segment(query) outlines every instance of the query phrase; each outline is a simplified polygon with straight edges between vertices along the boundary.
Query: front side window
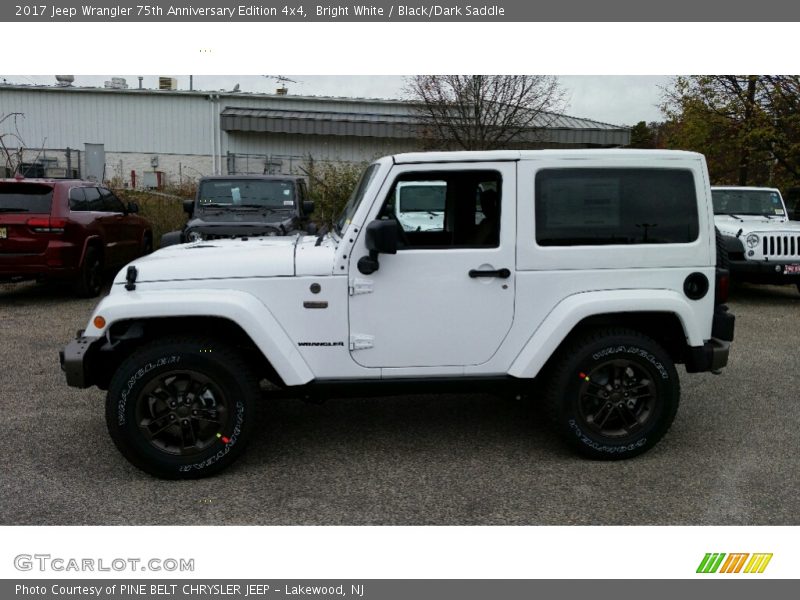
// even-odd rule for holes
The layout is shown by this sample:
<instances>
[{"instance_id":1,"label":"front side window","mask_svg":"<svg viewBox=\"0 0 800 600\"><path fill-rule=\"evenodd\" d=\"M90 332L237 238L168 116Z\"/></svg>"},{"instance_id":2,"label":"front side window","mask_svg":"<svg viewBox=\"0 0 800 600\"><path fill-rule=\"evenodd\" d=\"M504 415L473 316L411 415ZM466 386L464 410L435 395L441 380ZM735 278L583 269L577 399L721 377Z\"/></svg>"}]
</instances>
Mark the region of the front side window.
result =
<instances>
[{"instance_id":1,"label":"front side window","mask_svg":"<svg viewBox=\"0 0 800 600\"><path fill-rule=\"evenodd\" d=\"M541 170L536 174L535 189L536 241L541 246L688 243L698 239L699 225L694 177L690 170L681 169L630 168L626 169L571 168Z\"/></svg>"},{"instance_id":2,"label":"front side window","mask_svg":"<svg viewBox=\"0 0 800 600\"><path fill-rule=\"evenodd\" d=\"M101 197L102 206L101 210L105 212L121 213L125 212L124 206L120 200L111 192L107 189L103 188L99 188L99 192Z\"/></svg>"},{"instance_id":3,"label":"front side window","mask_svg":"<svg viewBox=\"0 0 800 600\"><path fill-rule=\"evenodd\" d=\"M395 181L382 207L379 218L396 220L401 234L401 246L407 248L488 247L499 246L501 199L501 174L495 171L479 170L424 172L410 172L400 175Z\"/></svg>"}]
</instances>

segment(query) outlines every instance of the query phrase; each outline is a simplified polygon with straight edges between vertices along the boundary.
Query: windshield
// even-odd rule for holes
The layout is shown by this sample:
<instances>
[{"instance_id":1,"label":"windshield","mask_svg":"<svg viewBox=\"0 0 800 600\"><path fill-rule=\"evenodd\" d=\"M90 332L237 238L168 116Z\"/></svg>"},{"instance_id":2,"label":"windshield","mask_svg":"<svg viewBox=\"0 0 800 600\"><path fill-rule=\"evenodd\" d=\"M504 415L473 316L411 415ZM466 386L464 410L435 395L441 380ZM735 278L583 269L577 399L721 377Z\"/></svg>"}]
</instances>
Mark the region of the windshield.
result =
<instances>
[{"instance_id":1,"label":"windshield","mask_svg":"<svg viewBox=\"0 0 800 600\"><path fill-rule=\"evenodd\" d=\"M712 190L714 213L718 215L742 215L785 216L784 206L778 193L772 190L735 190Z\"/></svg>"},{"instance_id":2,"label":"windshield","mask_svg":"<svg viewBox=\"0 0 800 600\"><path fill-rule=\"evenodd\" d=\"M398 184L398 212L402 213L415 212L444 212L445 208L446 194L447 188L445 182L430 182L430 184L420 185L410 185Z\"/></svg>"},{"instance_id":3,"label":"windshield","mask_svg":"<svg viewBox=\"0 0 800 600\"><path fill-rule=\"evenodd\" d=\"M16 212L49 213L51 209L51 202L53 194L53 187L45 185L26 183L2 183L0 186L0 212Z\"/></svg>"},{"instance_id":4,"label":"windshield","mask_svg":"<svg viewBox=\"0 0 800 600\"><path fill-rule=\"evenodd\" d=\"M200 206L228 207L245 206L254 206L275 209L292 209L295 205L294 182L289 180L260 180L236 179L234 180L211 180L201 182L198 195L198 202Z\"/></svg>"},{"instance_id":5,"label":"windshield","mask_svg":"<svg viewBox=\"0 0 800 600\"><path fill-rule=\"evenodd\" d=\"M336 223L336 230L340 235L344 229L350 222L363 199L366 190L379 167L379 163L372 163L364 172L352 195L351 195L344 208L340 217Z\"/></svg>"}]
</instances>

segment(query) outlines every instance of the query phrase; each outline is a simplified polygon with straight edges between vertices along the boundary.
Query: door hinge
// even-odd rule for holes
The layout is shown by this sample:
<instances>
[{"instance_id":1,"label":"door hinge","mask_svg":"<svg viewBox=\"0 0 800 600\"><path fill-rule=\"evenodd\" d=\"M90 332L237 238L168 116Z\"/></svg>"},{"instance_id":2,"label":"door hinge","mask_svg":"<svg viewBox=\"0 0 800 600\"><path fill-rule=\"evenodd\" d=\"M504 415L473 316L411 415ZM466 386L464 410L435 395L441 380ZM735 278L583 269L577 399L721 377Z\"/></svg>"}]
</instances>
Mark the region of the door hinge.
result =
<instances>
[{"instance_id":1,"label":"door hinge","mask_svg":"<svg viewBox=\"0 0 800 600\"><path fill-rule=\"evenodd\" d=\"M369 280L355 278L350 281L349 288L349 295L352 296L362 294L373 293L373 282Z\"/></svg>"},{"instance_id":2,"label":"door hinge","mask_svg":"<svg viewBox=\"0 0 800 600\"><path fill-rule=\"evenodd\" d=\"M374 336L362 334L355 334L350 336L350 342L349 346L351 351L372 348L374 345Z\"/></svg>"}]
</instances>

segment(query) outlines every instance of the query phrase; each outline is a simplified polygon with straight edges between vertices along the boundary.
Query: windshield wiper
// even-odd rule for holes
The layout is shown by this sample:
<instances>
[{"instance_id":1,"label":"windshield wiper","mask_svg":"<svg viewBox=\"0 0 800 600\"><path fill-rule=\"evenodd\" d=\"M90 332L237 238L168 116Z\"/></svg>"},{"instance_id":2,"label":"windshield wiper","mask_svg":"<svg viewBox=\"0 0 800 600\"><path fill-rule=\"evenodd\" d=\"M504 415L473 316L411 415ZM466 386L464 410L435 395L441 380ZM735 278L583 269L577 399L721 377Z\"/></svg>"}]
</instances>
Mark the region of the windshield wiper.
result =
<instances>
[{"instance_id":1,"label":"windshield wiper","mask_svg":"<svg viewBox=\"0 0 800 600\"><path fill-rule=\"evenodd\" d=\"M29 209L25 208L4 208L0 207L0 212L30 212Z\"/></svg>"},{"instance_id":2,"label":"windshield wiper","mask_svg":"<svg viewBox=\"0 0 800 600\"><path fill-rule=\"evenodd\" d=\"M280 207L271 207L259 204L248 203L246 204L233 205L233 208L243 208L263 210L272 213L290 209L287 206L286 208Z\"/></svg>"}]
</instances>

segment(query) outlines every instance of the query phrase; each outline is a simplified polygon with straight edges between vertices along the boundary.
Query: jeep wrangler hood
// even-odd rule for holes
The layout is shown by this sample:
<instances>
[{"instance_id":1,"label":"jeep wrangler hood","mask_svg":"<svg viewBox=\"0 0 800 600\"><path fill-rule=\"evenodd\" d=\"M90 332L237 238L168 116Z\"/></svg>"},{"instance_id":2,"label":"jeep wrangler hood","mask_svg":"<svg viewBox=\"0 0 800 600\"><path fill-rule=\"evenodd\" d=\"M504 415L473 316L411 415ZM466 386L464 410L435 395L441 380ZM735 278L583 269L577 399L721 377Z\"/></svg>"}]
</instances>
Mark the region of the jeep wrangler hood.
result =
<instances>
[{"instance_id":1,"label":"jeep wrangler hood","mask_svg":"<svg viewBox=\"0 0 800 600\"><path fill-rule=\"evenodd\" d=\"M185 228L188 231L198 231L205 234L234 235L250 235L257 234L262 230L266 231L270 229L287 231L292 228L293 213L285 211L278 211L269 213L252 211L248 212L222 211L203 215L189 220Z\"/></svg>"},{"instance_id":2,"label":"jeep wrangler hood","mask_svg":"<svg viewBox=\"0 0 800 600\"><path fill-rule=\"evenodd\" d=\"M224 279L305 275L329 275L332 271L335 244L329 238L317 247L315 236L292 236L285 237L250 238L245 240L215 240L170 246L130 263L137 268L137 283L215 279ZM115 279L114 284L125 284L127 268L123 268Z\"/></svg>"},{"instance_id":3,"label":"jeep wrangler hood","mask_svg":"<svg viewBox=\"0 0 800 600\"><path fill-rule=\"evenodd\" d=\"M796 234L800 234L800 222L789 221L784 218L770 218L760 215L741 215L739 218L728 215L715 215L715 224L722 234L730 236L736 236L739 231L742 230L742 236L752 232L776 233L781 232Z\"/></svg>"}]
</instances>

